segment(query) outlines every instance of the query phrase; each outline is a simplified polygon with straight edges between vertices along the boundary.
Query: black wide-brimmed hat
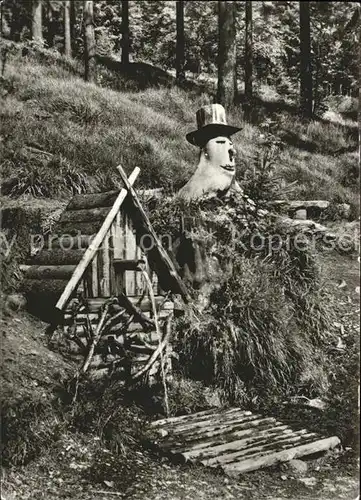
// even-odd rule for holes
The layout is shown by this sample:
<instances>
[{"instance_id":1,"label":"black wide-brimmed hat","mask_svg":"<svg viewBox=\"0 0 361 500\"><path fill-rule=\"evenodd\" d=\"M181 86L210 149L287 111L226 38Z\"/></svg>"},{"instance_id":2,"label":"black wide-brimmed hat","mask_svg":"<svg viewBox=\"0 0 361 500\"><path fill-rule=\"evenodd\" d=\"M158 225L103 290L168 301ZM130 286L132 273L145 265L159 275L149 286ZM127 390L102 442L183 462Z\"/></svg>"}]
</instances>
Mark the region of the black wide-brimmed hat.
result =
<instances>
[{"instance_id":1,"label":"black wide-brimmed hat","mask_svg":"<svg viewBox=\"0 0 361 500\"><path fill-rule=\"evenodd\" d=\"M198 129L187 134L186 138L188 142L199 147L203 147L209 140L215 137L222 136L228 137L241 130L241 128L233 126L227 124L225 109L221 104L212 104L200 108L196 113L197 125Z\"/></svg>"}]
</instances>

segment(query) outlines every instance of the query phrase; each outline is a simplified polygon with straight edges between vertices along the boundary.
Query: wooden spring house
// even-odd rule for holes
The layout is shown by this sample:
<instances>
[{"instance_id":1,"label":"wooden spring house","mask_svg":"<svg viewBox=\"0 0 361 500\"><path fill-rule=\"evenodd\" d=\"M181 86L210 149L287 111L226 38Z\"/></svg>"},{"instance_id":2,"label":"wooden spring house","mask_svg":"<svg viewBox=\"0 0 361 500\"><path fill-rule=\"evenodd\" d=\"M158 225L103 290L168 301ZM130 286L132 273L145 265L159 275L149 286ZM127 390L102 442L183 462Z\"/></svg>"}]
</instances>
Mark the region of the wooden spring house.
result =
<instances>
[{"instance_id":1,"label":"wooden spring house","mask_svg":"<svg viewBox=\"0 0 361 500\"><path fill-rule=\"evenodd\" d=\"M82 321L90 320L96 325L99 320L101 307L111 297L126 297L127 302L133 304L147 316L152 317L153 311L144 272L149 275L160 318L166 318L174 309L174 296L180 297L187 303L188 297L186 289L178 274L172 261L156 235L135 191L132 187L139 173L137 167L127 179L122 169L118 167L125 185L122 190L96 194L86 194L76 195L69 203L43 246L31 259L26 267L24 287L30 309L54 326L61 325L66 326L70 320L74 300L80 296L87 301L87 315L78 314L77 320L80 329ZM133 323L130 327L135 330L141 326Z\"/></svg>"}]
</instances>

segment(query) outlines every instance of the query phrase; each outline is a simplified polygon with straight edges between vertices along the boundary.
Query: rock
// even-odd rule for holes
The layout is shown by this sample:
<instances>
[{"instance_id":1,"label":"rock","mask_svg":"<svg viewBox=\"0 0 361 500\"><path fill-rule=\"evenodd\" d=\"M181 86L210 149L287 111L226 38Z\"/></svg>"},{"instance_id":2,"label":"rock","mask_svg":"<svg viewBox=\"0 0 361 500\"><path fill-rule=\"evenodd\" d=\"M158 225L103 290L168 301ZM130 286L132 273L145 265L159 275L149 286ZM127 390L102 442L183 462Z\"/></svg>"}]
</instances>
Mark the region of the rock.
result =
<instances>
[{"instance_id":1,"label":"rock","mask_svg":"<svg viewBox=\"0 0 361 500\"><path fill-rule=\"evenodd\" d=\"M294 219L301 220L306 220L307 218L307 210L305 209L297 209L294 215Z\"/></svg>"},{"instance_id":2,"label":"rock","mask_svg":"<svg viewBox=\"0 0 361 500\"><path fill-rule=\"evenodd\" d=\"M317 479L314 477L307 477L303 478L299 478L298 481L303 483L306 486L311 487L316 485L317 483Z\"/></svg>"},{"instance_id":3,"label":"rock","mask_svg":"<svg viewBox=\"0 0 361 500\"><path fill-rule=\"evenodd\" d=\"M6 301L6 307L10 310L11 310L15 312L25 309L26 305L26 298L21 294L12 294L7 296Z\"/></svg>"},{"instance_id":4,"label":"rock","mask_svg":"<svg viewBox=\"0 0 361 500\"><path fill-rule=\"evenodd\" d=\"M301 460L297 459L292 459L294 460L291 460L287 463L289 471L293 473L298 475L302 475L306 473L308 469L308 467L306 463Z\"/></svg>"}]
</instances>

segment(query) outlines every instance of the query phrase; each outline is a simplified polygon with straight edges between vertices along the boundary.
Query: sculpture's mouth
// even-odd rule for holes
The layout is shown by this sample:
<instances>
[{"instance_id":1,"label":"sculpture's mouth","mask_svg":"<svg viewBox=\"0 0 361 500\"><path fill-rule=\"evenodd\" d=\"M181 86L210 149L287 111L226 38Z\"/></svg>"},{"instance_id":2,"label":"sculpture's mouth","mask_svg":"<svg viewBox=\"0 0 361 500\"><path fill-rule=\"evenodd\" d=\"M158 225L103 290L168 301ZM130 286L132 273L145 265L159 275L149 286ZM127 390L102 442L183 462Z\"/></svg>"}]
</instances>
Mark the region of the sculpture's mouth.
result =
<instances>
[{"instance_id":1,"label":"sculpture's mouth","mask_svg":"<svg viewBox=\"0 0 361 500\"><path fill-rule=\"evenodd\" d=\"M228 165L220 165L221 167L222 168L228 171L233 171L231 172L235 171L235 166L233 165L226 164Z\"/></svg>"}]
</instances>

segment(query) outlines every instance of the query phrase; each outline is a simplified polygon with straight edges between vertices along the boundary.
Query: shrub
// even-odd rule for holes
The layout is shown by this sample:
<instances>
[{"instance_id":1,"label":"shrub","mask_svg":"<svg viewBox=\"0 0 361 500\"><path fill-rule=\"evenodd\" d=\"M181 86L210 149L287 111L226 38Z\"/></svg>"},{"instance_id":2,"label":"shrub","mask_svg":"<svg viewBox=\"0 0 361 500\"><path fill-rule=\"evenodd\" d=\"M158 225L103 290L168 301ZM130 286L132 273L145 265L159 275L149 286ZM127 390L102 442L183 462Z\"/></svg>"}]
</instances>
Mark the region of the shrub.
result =
<instances>
[{"instance_id":1,"label":"shrub","mask_svg":"<svg viewBox=\"0 0 361 500\"><path fill-rule=\"evenodd\" d=\"M326 382L326 375L318 368L321 357L319 349L319 339L314 333L319 327L320 317L312 318L313 311L306 312L312 300L305 304L301 304L302 312L295 309L300 306L287 298L282 285L273 271L273 266L257 259L239 257L233 264L233 275L211 294L209 306L204 314L191 312L178 323L178 347L181 359L180 364L188 375L214 384L222 389L224 395L228 401L255 405L264 404L266 399L282 397L296 393L301 389L312 394L324 389Z\"/></svg>"},{"instance_id":2,"label":"shrub","mask_svg":"<svg viewBox=\"0 0 361 500\"><path fill-rule=\"evenodd\" d=\"M37 457L50 446L57 441L63 428L63 421L57 416L51 403L43 398L29 396L18 401L11 401L7 402L2 405L2 432L1 439L3 463L5 466L14 465L25 465Z\"/></svg>"}]
</instances>

